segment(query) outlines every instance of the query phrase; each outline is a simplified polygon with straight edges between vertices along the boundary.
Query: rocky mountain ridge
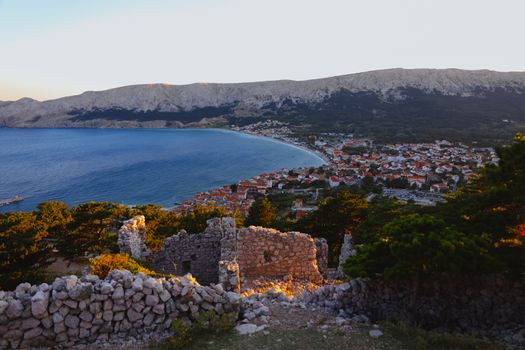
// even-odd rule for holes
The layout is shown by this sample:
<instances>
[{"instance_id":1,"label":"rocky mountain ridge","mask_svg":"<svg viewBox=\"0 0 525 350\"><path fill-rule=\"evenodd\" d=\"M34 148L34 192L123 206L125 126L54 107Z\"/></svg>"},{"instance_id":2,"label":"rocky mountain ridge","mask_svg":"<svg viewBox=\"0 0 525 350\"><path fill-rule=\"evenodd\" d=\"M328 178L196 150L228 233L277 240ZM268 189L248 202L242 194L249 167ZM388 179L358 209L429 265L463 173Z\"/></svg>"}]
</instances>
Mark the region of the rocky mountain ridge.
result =
<instances>
[{"instance_id":1,"label":"rocky mountain ridge","mask_svg":"<svg viewBox=\"0 0 525 350\"><path fill-rule=\"evenodd\" d=\"M515 72L505 73L485 70L469 71L454 69L439 70L435 69L389 69L304 81L285 80L264 82L223 84L213 83L199 83L187 85L177 85L155 84L126 86L103 91L91 91L78 95L40 102L29 98L23 98L17 101L0 103L0 125L7 127L85 126L97 120L100 126L118 126L125 121L124 126L148 126L148 123L134 123L136 118L111 118L102 116L88 119L91 121L74 119L92 112L115 111L174 113L194 112L198 114L192 122L198 122L203 118L214 118L226 115L245 116L257 116L264 109L270 107L279 108L286 104L313 104L322 102L340 91L355 93L367 92L379 96L382 101L395 101L405 99L402 89L410 88L419 90L425 93L435 93L447 96L459 96L463 97L482 96L485 91L493 91L500 89L521 94L525 89L525 72ZM159 117L148 120L150 126L168 126L158 122L168 118ZM169 126L180 126L188 122L183 119ZM210 112L216 109L222 110Z\"/></svg>"}]
</instances>

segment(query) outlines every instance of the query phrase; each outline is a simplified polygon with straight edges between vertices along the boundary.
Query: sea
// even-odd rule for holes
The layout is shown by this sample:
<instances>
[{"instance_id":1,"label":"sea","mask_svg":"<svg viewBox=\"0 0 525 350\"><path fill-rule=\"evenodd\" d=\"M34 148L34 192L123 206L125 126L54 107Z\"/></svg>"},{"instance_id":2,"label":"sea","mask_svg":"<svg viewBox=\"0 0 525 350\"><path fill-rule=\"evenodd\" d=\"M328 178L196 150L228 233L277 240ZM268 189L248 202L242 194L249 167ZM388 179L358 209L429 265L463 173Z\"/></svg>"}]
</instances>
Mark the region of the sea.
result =
<instances>
[{"instance_id":1,"label":"sea","mask_svg":"<svg viewBox=\"0 0 525 350\"><path fill-rule=\"evenodd\" d=\"M126 205L155 204L168 208L192 197L195 193L230 184L263 173L306 166L320 166L324 161L313 153L297 147L267 138L219 129L14 129L0 128L0 200L17 195L24 197L22 202L0 207L0 212L34 210L38 204L44 201L62 201L71 206L90 201L111 201Z\"/></svg>"}]
</instances>

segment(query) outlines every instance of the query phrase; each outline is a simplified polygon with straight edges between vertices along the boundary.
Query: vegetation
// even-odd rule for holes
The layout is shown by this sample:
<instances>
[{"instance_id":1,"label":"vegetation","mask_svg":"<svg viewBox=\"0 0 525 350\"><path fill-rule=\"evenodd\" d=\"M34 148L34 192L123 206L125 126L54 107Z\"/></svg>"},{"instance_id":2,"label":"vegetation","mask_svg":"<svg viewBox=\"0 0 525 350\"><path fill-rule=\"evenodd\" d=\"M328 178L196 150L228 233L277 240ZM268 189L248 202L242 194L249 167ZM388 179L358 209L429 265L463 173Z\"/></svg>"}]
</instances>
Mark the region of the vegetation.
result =
<instances>
[{"instance_id":1,"label":"vegetation","mask_svg":"<svg viewBox=\"0 0 525 350\"><path fill-rule=\"evenodd\" d=\"M246 220L246 225L262 226L267 227L271 227L276 218L276 210L270 202L269 200L263 197L256 200L252 205L249 210L248 216Z\"/></svg>"},{"instance_id":2,"label":"vegetation","mask_svg":"<svg viewBox=\"0 0 525 350\"><path fill-rule=\"evenodd\" d=\"M347 191L339 191L332 197L328 197L320 203L319 209L307 215L296 223L297 229L303 232L307 232L317 237L321 237L327 239L331 252L329 256L331 265L336 264L338 259L340 248L344 235L351 232L361 221L367 209L368 205L366 201L361 195L352 193Z\"/></svg>"},{"instance_id":3,"label":"vegetation","mask_svg":"<svg viewBox=\"0 0 525 350\"><path fill-rule=\"evenodd\" d=\"M45 239L47 236L46 225L33 213L16 212L12 213L0 214L0 290L12 288L21 281L33 281L45 267L51 263L51 251L49 246Z\"/></svg>"},{"instance_id":4,"label":"vegetation","mask_svg":"<svg viewBox=\"0 0 525 350\"><path fill-rule=\"evenodd\" d=\"M153 275L156 273L150 270L145 267L139 262L126 254L102 254L96 258L92 258L89 260L90 264L89 265L90 273L98 276L101 278L107 277L110 272L115 269L122 269L127 270L133 273L141 272L149 275Z\"/></svg>"},{"instance_id":5,"label":"vegetation","mask_svg":"<svg viewBox=\"0 0 525 350\"><path fill-rule=\"evenodd\" d=\"M407 97L394 101L384 101L381 96L367 92L354 92L343 90L335 93L329 98L316 104L284 104L275 110L275 119L292 124L295 134L313 134L321 132L348 132L370 137L379 143L418 142L432 142L439 138L455 142L475 142L489 146L506 143L516 130L525 129L525 116L523 112L524 96L519 93L509 93L503 90L487 91L479 91L484 97L466 97L424 92L415 88L406 88L399 91Z\"/></svg>"},{"instance_id":6,"label":"vegetation","mask_svg":"<svg viewBox=\"0 0 525 350\"><path fill-rule=\"evenodd\" d=\"M407 212L399 204L384 202L372 205L362 223L356 230L357 255L349 258L345 264L345 272L351 276L370 276L381 274L388 278L418 280L423 276L435 273L481 273L491 271L497 271L505 273L523 273L525 269L525 140L518 134L510 147L501 147L496 150L501 162L497 165L487 165L478 180L470 186L450 197L448 201L433 209L419 209L414 213Z\"/></svg>"},{"instance_id":7,"label":"vegetation","mask_svg":"<svg viewBox=\"0 0 525 350\"><path fill-rule=\"evenodd\" d=\"M168 339L167 343L156 346L155 349L185 349L197 340L203 337L208 337L220 335L222 336L226 335L232 330L236 323L236 315L229 313L224 313L219 315L215 312L210 310L198 315L193 323L188 323L178 319L172 319L171 329L174 335Z\"/></svg>"},{"instance_id":8,"label":"vegetation","mask_svg":"<svg viewBox=\"0 0 525 350\"><path fill-rule=\"evenodd\" d=\"M194 211L186 214L179 214L154 205L139 206L132 209L116 203L106 202L91 202L78 205L70 209L63 202L45 202L40 204L35 212L23 212L0 214L0 277L0 289L11 289L21 282L26 281L40 282L43 278L42 272L52 261L53 249L57 250L59 255L70 262L74 261L88 253L118 253L117 234L123 221L135 215L140 214L146 216L146 243L150 249L160 248L164 239L184 229L191 233L200 233L206 228L206 220L217 217L233 216L241 228L245 219L238 213L229 214L225 208L212 205L197 205ZM133 271L140 267L133 265L134 261L118 255L103 254L103 259L91 264L103 274L114 268L126 268Z\"/></svg>"},{"instance_id":9,"label":"vegetation","mask_svg":"<svg viewBox=\"0 0 525 350\"><path fill-rule=\"evenodd\" d=\"M74 207L71 211L71 220L64 226L62 222L58 227L63 227L66 229L56 231L56 247L62 256L69 260L82 256L87 252L102 252L108 250L114 252L118 251L115 231L117 231L123 220L127 218L128 211L126 207L114 203L106 202L90 202Z\"/></svg>"},{"instance_id":10,"label":"vegetation","mask_svg":"<svg viewBox=\"0 0 525 350\"><path fill-rule=\"evenodd\" d=\"M386 331L393 337L401 342L406 350L502 350L503 348L491 343L478 339L462 335L456 335L445 333L440 333L425 330L402 323L388 323L384 325Z\"/></svg>"}]
</instances>

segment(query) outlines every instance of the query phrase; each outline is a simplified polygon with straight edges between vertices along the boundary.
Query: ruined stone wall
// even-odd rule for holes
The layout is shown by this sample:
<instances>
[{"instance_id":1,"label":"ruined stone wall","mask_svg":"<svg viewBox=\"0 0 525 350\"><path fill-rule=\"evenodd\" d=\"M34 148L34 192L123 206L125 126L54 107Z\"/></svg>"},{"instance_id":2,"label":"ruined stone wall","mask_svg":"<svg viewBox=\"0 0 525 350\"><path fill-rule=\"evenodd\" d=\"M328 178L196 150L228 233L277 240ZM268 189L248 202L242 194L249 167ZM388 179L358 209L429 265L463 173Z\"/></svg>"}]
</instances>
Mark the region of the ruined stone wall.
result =
<instances>
[{"instance_id":1,"label":"ruined stone wall","mask_svg":"<svg viewBox=\"0 0 525 350\"><path fill-rule=\"evenodd\" d=\"M259 227L250 226L250 227L239 230L237 240L237 260L239 265L241 278L275 277L278 278L290 275L295 278L306 279L312 281L319 282L323 279L317 267L316 254L316 249L313 238L307 234L296 232L291 232L283 233L276 230Z\"/></svg>"},{"instance_id":2,"label":"ruined stone wall","mask_svg":"<svg viewBox=\"0 0 525 350\"><path fill-rule=\"evenodd\" d=\"M237 230L234 219L230 218L214 219L208 220L206 230L202 234L189 235L184 231L166 239L162 249L153 255L153 269L158 272L179 275L191 272L200 283L204 284L221 282L229 290L239 291L240 277L254 278L263 277L271 277L278 278L290 275L296 278L306 279L316 282L322 281L321 272L326 271L327 265L328 246L323 238L314 240L311 236L297 232L282 233L275 230L258 227L253 227Z\"/></svg>"},{"instance_id":3,"label":"ruined stone wall","mask_svg":"<svg viewBox=\"0 0 525 350\"><path fill-rule=\"evenodd\" d=\"M145 234L146 230L145 219L144 215L137 215L131 219L124 221L122 226L119 230L118 235L118 244L121 252L129 255L137 259L142 259L146 251L145 240Z\"/></svg>"},{"instance_id":4,"label":"ruined stone wall","mask_svg":"<svg viewBox=\"0 0 525 350\"><path fill-rule=\"evenodd\" d=\"M337 276L338 278L342 278L346 275L345 274L343 270L343 265L348 258L348 257L353 256L357 253L353 247L353 243L352 236L351 234L345 234L341 248L339 259L339 262L337 270Z\"/></svg>"},{"instance_id":5,"label":"ruined stone wall","mask_svg":"<svg viewBox=\"0 0 525 350\"><path fill-rule=\"evenodd\" d=\"M178 234L170 237L165 240L163 248L154 259L153 266L154 270L160 273L179 275L183 275L191 272L194 277L202 284L218 283L218 269L220 258L220 237L213 232L207 230L202 233L189 235L184 231L179 232Z\"/></svg>"},{"instance_id":6,"label":"ruined stone wall","mask_svg":"<svg viewBox=\"0 0 525 350\"><path fill-rule=\"evenodd\" d=\"M44 283L40 285L20 284L15 291L9 292L0 291L0 349L28 348L33 346L69 348L77 345L126 341L155 339L155 335L168 329L173 319L179 319L191 322L196 315L210 310L219 314L226 312L238 313L240 298L238 294L224 291L221 285L201 286L189 275L180 278L156 279L140 273L136 275L124 270L114 270L107 278L102 280L95 276L89 275L80 279L75 276L69 276L55 279L52 285Z\"/></svg>"},{"instance_id":7,"label":"ruined stone wall","mask_svg":"<svg viewBox=\"0 0 525 350\"><path fill-rule=\"evenodd\" d=\"M235 257L236 237L235 221L231 218L215 218L208 221L206 230L199 234L188 235L184 230L173 236L166 239L162 248L153 258L153 267L156 272L178 275L183 275L190 272L201 284L218 283L219 279L219 261L231 261Z\"/></svg>"},{"instance_id":8,"label":"ruined stone wall","mask_svg":"<svg viewBox=\"0 0 525 350\"><path fill-rule=\"evenodd\" d=\"M319 272L324 276L326 274L328 266L328 247L327 240L323 238L315 238L314 241L316 249L316 259Z\"/></svg>"}]
</instances>

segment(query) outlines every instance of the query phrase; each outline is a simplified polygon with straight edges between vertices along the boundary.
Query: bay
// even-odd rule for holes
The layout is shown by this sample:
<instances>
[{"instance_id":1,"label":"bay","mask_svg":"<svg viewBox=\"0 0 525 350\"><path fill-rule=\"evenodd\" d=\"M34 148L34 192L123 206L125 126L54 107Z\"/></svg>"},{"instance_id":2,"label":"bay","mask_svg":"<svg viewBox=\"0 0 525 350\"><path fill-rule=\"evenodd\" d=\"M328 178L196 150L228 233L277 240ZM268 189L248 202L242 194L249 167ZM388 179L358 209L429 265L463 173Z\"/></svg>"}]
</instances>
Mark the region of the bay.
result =
<instances>
[{"instance_id":1,"label":"bay","mask_svg":"<svg viewBox=\"0 0 525 350\"><path fill-rule=\"evenodd\" d=\"M0 207L0 212L35 209L38 203L51 200L63 201L70 205L91 201L112 201L127 205L152 203L171 208L176 203L192 197L195 193L228 184L260 174L286 168L321 165L323 161L314 154L299 148L269 139L230 131L215 129L0 129L0 200L19 194L25 198L22 202Z\"/></svg>"}]
</instances>

